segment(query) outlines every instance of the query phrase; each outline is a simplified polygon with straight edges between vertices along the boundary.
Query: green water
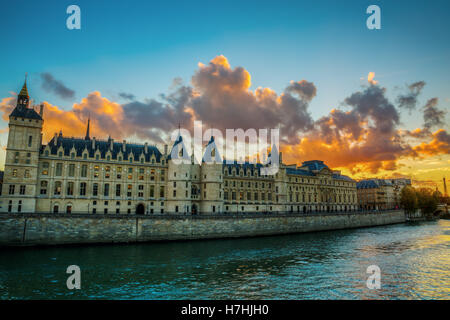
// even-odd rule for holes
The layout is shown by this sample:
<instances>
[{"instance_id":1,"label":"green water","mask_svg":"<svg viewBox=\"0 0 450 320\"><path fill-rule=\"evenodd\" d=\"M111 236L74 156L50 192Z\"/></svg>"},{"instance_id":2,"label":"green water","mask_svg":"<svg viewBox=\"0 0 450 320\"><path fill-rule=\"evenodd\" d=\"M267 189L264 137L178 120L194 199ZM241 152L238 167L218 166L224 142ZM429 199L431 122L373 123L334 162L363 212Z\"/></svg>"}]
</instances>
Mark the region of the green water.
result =
<instances>
[{"instance_id":1,"label":"green water","mask_svg":"<svg viewBox=\"0 0 450 320\"><path fill-rule=\"evenodd\" d=\"M371 228L258 238L122 245L69 247L0 249L0 299L247 299L450 299L450 220L441 220L414 224L403 224ZM67 277L66 270L69 265L78 265L81 270L81 290L68 290L66 284ZM381 270L381 289L367 289L367 267L371 265L378 265Z\"/></svg>"}]
</instances>

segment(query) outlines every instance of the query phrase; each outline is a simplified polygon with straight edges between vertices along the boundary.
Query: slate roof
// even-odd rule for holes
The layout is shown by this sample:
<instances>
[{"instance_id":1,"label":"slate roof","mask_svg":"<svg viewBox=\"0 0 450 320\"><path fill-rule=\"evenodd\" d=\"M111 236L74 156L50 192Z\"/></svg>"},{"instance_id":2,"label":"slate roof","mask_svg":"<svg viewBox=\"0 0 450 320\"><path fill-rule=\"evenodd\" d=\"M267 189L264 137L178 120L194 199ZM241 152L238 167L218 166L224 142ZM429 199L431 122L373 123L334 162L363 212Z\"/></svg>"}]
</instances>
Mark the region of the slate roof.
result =
<instances>
[{"instance_id":1,"label":"slate roof","mask_svg":"<svg viewBox=\"0 0 450 320\"><path fill-rule=\"evenodd\" d=\"M112 151L110 148L112 140L105 141L103 140L95 140L95 148L92 147L94 142L94 139L86 140L83 138L75 138L71 137L69 138L59 135L55 141L55 137L47 144L50 149L50 154L55 155L57 154L59 148L62 146L65 156L69 156L73 146L76 152L76 156L81 157L84 150L87 149L89 157L93 157L96 151L100 150L101 158L105 158L108 151L111 151L112 159L117 159L118 154L122 151L123 160L127 160L132 156L135 161L139 161L141 154L143 154L145 149L145 145L127 143L126 145L125 152L123 152L123 143L119 142L113 142L113 146ZM148 151L144 156L146 162L149 162L152 155L154 154L157 162L159 162L162 155L158 148L155 146L147 145ZM41 154L43 153L46 146L41 146Z\"/></svg>"},{"instance_id":2,"label":"slate roof","mask_svg":"<svg viewBox=\"0 0 450 320\"><path fill-rule=\"evenodd\" d=\"M32 108L28 108L24 106L20 105L17 105L14 109L10 115L10 117L20 117L28 119L43 120L39 113L37 112Z\"/></svg>"},{"instance_id":3,"label":"slate roof","mask_svg":"<svg viewBox=\"0 0 450 320\"><path fill-rule=\"evenodd\" d=\"M319 171L325 168L329 169L330 168L326 165L325 165L323 161L319 160L309 160L311 161L307 161L303 162L301 167L306 167L311 171L315 170Z\"/></svg>"},{"instance_id":4,"label":"slate roof","mask_svg":"<svg viewBox=\"0 0 450 320\"><path fill-rule=\"evenodd\" d=\"M286 173L289 174L305 176L314 176L316 175L312 172L307 170L295 168L286 168Z\"/></svg>"},{"instance_id":5,"label":"slate roof","mask_svg":"<svg viewBox=\"0 0 450 320\"><path fill-rule=\"evenodd\" d=\"M380 186L377 182L376 180L371 179L369 180L362 180L358 182L357 183L356 187L358 188L356 189L368 189L379 188Z\"/></svg>"},{"instance_id":6,"label":"slate roof","mask_svg":"<svg viewBox=\"0 0 450 320\"><path fill-rule=\"evenodd\" d=\"M258 163L255 164L247 162L240 164L236 160L231 163L227 163L227 160L223 160L223 164L224 170L228 170L228 174L232 174L232 169L234 168L236 169L236 173L238 174L241 167L244 171L244 175L247 175L247 171L249 170L254 173L256 170L260 175L260 171L263 166L262 164Z\"/></svg>"}]
</instances>

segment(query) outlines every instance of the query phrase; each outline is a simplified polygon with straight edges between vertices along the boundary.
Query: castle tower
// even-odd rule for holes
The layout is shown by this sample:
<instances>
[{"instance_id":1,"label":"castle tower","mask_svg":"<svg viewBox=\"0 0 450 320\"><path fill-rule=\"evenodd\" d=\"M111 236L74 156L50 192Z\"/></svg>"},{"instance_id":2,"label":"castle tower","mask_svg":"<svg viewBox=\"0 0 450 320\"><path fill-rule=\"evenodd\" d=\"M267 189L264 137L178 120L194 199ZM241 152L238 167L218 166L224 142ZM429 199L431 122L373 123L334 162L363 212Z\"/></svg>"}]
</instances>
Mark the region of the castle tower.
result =
<instances>
[{"instance_id":1,"label":"castle tower","mask_svg":"<svg viewBox=\"0 0 450 320\"><path fill-rule=\"evenodd\" d=\"M192 210L191 201L191 173L192 161L184 143L182 136L181 137L180 133L172 148L171 152L168 156L168 173L167 196L167 212L170 214L190 214Z\"/></svg>"},{"instance_id":2,"label":"castle tower","mask_svg":"<svg viewBox=\"0 0 450 320\"><path fill-rule=\"evenodd\" d=\"M200 210L202 214L215 214L223 212L223 194L222 190L223 176L223 163L214 139L212 136L205 149L200 169L201 193L201 200Z\"/></svg>"},{"instance_id":3,"label":"castle tower","mask_svg":"<svg viewBox=\"0 0 450 320\"><path fill-rule=\"evenodd\" d=\"M29 106L29 96L25 78L25 82L17 98L17 102L16 106L9 117L9 132L6 153L4 179L2 194L2 205L0 210L3 212L35 212L36 201L38 166L39 152L41 143L43 120L42 116L43 112L43 104L39 113Z\"/></svg>"}]
</instances>

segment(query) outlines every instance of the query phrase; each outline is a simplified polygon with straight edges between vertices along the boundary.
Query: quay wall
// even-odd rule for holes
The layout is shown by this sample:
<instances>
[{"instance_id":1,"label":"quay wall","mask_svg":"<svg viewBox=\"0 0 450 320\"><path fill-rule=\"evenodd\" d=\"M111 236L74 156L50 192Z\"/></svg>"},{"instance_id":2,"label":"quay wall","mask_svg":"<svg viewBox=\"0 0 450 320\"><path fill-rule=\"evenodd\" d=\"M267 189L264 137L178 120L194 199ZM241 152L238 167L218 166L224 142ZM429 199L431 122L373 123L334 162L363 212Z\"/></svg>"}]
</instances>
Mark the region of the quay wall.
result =
<instances>
[{"instance_id":1,"label":"quay wall","mask_svg":"<svg viewBox=\"0 0 450 320\"><path fill-rule=\"evenodd\" d=\"M99 243L129 243L136 242L182 240L222 238L263 236L365 227L369 227L401 223L405 222L405 213L401 210L387 212L365 213L356 212L346 213L299 215L294 214L254 216L166 216L162 217L154 216L94 216L80 215L76 216L44 214L0 214L0 246L49 245Z\"/></svg>"}]
</instances>

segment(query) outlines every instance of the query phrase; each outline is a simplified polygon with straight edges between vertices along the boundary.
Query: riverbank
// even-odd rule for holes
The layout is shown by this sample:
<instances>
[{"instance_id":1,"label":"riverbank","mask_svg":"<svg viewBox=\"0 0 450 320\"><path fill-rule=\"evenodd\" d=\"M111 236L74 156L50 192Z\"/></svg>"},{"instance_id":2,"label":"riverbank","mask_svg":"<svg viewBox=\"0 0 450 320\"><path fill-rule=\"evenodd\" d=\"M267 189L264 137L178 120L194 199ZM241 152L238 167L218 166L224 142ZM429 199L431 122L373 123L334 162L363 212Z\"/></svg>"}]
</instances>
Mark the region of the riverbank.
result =
<instances>
[{"instance_id":1,"label":"riverbank","mask_svg":"<svg viewBox=\"0 0 450 320\"><path fill-rule=\"evenodd\" d=\"M56 245L71 244L112 243L126 243L156 241L189 240L200 239L248 237L288 234L386 225L405 222L405 214L400 210L370 213L353 212L346 213L303 215L289 214L281 215L221 216L95 216L79 215L75 216L44 214L9 214L0 216L0 246Z\"/></svg>"}]
</instances>

